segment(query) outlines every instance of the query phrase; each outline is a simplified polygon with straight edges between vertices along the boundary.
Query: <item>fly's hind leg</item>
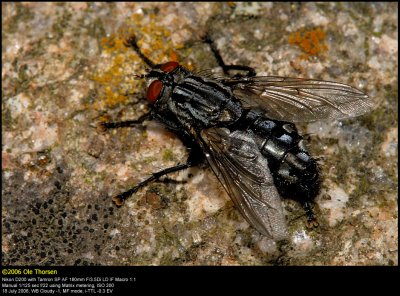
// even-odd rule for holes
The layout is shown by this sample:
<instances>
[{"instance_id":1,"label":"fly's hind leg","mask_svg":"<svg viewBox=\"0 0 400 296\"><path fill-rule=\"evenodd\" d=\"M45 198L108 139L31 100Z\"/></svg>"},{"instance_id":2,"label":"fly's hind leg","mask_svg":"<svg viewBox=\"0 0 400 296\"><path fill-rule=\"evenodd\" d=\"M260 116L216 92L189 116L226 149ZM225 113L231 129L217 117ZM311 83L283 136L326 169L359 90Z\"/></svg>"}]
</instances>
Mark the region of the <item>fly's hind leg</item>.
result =
<instances>
[{"instance_id":1,"label":"fly's hind leg","mask_svg":"<svg viewBox=\"0 0 400 296\"><path fill-rule=\"evenodd\" d=\"M312 209L312 204L311 206L310 202L303 202L302 205L306 214L307 218L307 227L310 228L314 228L319 226L319 224L316 218Z\"/></svg>"},{"instance_id":2,"label":"fly's hind leg","mask_svg":"<svg viewBox=\"0 0 400 296\"><path fill-rule=\"evenodd\" d=\"M247 73L244 75L237 74L233 76L234 78L251 77L255 76L256 72L254 68L248 66L240 65L226 65L222 58L222 57L219 51L214 42L208 33L206 33L202 38L205 43L209 44L210 48L214 55L218 63L218 64L222 69L225 74L227 75L231 74L228 72L232 70L246 71Z\"/></svg>"}]
</instances>

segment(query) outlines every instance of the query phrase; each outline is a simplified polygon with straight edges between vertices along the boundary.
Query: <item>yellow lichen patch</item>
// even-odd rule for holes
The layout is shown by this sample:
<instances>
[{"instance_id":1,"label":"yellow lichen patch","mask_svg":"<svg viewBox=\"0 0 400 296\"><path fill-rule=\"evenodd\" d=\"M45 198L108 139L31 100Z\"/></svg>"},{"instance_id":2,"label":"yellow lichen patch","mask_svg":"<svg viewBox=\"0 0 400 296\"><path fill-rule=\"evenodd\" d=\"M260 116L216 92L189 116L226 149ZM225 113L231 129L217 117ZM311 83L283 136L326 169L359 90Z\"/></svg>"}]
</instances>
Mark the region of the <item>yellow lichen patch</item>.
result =
<instances>
[{"instance_id":1,"label":"yellow lichen patch","mask_svg":"<svg viewBox=\"0 0 400 296\"><path fill-rule=\"evenodd\" d=\"M160 24L157 14L147 14L135 13L129 17L115 34L105 37L101 41L102 50L104 65L99 67L98 72L93 76L93 80L98 83L98 99L93 104L93 108L101 110L102 109L109 108L121 103L126 103L128 99L128 94L136 94L143 93L143 89L145 82L141 79L137 79L136 75L145 73L148 67L133 50L125 45L126 40L133 35L136 36L138 45L142 52L152 61L157 64L169 61L179 61L179 55L173 48L171 40L171 31ZM183 48L183 45L179 45L175 48Z\"/></svg>"},{"instance_id":2,"label":"yellow lichen patch","mask_svg":"<svg viewBox=\"0 0 400 296\"><path fill-rule=\"evenodd\" d=\"M328 48L325 42L325 33L319 27L313 30L309 30L301 29L289 35L289 39L288 40L289 44L296 45L302 49L303 53L300 58L308 59L311 56L315 56L319 55L328 50Z\"/></svg>"},{"instance_id":3,"label":"yellow lichen patch","mask_svg":"<svg viewBox=\"0 0 400 296\"><path fill-rule=\"evenodd\" d=\"M102 38L101 43L102 47L105 52L110 53L118 51L123 52L127 51L127 47L124 44L124 40L122 40L116 36L114 35L109 36L111 37L106 37Z\"/></svg>"},{"instance_id":4,"label":"yellow lichen patch","mask_svg":"<svg viewBox=\"0 0 400 296\"><path fill-rule=\"evenodd\" d=\"M93 75L92 79L98 83L98 99L93 104L93 108L98 109L103 109L111 107L121 103L126 103L128 98L128 94L133 92L140 85L140 81L134 78L133 71L144 71L138 67L132 67L139 58L127 52L128 48L124 44L125 39L124 39L119 35L112 35L102 39L101 43L106 64L103 68L99 69L97 73Z\"/></svg>"}]
</instances>

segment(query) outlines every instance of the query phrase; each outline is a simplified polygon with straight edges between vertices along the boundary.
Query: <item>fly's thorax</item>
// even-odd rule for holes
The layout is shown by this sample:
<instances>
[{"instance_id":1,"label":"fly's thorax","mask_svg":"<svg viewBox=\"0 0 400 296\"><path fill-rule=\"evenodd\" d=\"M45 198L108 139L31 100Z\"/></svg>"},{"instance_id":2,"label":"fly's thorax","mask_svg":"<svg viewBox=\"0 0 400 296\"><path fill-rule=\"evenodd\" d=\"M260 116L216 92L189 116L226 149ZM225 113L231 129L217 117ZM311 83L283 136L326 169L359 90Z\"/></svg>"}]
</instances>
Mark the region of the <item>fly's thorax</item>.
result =
<instances>
[{"instance_id":1,"label":"fly's thorax","mask_svg":"<svg viewBox=\"0 0 400 296\"><path fill-rule=\"evenodd\" d=\"M241 103L234 98L230 88L223 85L217 81L207 80L198 76L191 75L186 77L179 83L175 84L170 95L169 107L171 111L175 113L178 119L183 123L190 122L195 127L201 129L216 126L228 126L235 122L241 117L242 111Z\"/></svg>"},{"instance_id":2,"label":"fly's thorax","mask_svg":"<svg viewBox=\"0 0 400 296\"><path fill-rule=\"evenodd\" d=\"M148 87L147 98L153 105L153 113L157 114L159 119L168 125L168 122L164 122L163 117L167 117L177 125L198 129L206 128L216 126L229 126L236 122L241 116L243 110L240 101L234 97L230 88L218 81L197 76L175 62L169 62L158 66L149 73L146 77L152 79Z\"/></svg>"}]
</instances>

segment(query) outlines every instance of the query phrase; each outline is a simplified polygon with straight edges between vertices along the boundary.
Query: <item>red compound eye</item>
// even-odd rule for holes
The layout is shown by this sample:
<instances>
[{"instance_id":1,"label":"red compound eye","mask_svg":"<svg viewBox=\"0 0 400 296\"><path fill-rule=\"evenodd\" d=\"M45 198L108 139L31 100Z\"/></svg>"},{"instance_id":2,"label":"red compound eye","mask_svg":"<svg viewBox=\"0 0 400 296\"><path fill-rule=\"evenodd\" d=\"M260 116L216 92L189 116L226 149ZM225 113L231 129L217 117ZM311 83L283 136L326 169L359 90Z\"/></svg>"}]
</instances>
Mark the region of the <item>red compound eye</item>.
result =
<instances>
[{"instance_id":1,"label":"red compound eye","mask_svg":"<svg viewBox=\"0 0 400 296\"><path fill-rule=\"evenodd\" d=\"M147 91L147 98L149 102L154 103L156 102L163 88L163 83L159 80L154 80L150 85Z\"/></svg>"},{"instance_id":2,"label":"red compound eye","mask_svg":"<svg viewBox=\"0 0 400 296\"><path fill-rule=\"evenodd\" d=\"M179 63L174 61L169 61L171 62L168 62L162 65L160 68L163 72L167 73L171 72L176 69L179 65Z\"/></svg>"}]
</instances>

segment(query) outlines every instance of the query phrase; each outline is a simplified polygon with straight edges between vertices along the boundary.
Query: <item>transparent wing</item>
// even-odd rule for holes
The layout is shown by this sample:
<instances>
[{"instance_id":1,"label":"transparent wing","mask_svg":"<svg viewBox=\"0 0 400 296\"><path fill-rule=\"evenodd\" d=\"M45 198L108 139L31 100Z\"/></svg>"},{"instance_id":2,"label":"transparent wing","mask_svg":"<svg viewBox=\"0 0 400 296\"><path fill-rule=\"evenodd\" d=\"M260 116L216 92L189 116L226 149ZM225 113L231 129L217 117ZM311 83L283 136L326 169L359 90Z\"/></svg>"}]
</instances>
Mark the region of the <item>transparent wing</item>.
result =
<instances>
[{"instance_id":1,"label":"transparent wing","mask_svg":"<svg viewBox=\"0 0 400 296\"><path fill-rule=\"evenodd\" d=\"M295 122L307 122L326 119L343 119L358 116L367 112L373 108L373 102L368 96L359 90L348 85L340 83L327 81L297 78L293 78L273 76L256 76L256 77L236 79L226 79L222 80L225 84L230 85L234 93L243 103L245 107L258 107L266 111L265 115L272 119Z\"/></svg>"},{"instance_id":2,"label":"transparent wing","mask_svg":"<svg viewBox=\"0 0 400 296\"><path fill-rule=\"evenodd\" d=\"M223 185L233 201L236 207L249 223L261 233L277 241L287 237L286 223L283 211L281 199L274 185L273 180L268 167L267 161L261 154L257 146L249 132L241 131L228 132L230 130L223 128L210 128L201 132L201 136L205 143L206 157L216 175Z\"/></svg>"},{"instance_id":3,"label":"transparent wing","mask_svg":"<svg viewBox=\"0 0 400 296\"><path fill-rule=\"evenodd\" d=\"M201 70L193 71L193 74L197 76L200 76L207 79L211 79L220 81L226 79L226 75L223 74L223 72L216 72L212 69L203 69Z\"/></svg>"}]
</instances>

